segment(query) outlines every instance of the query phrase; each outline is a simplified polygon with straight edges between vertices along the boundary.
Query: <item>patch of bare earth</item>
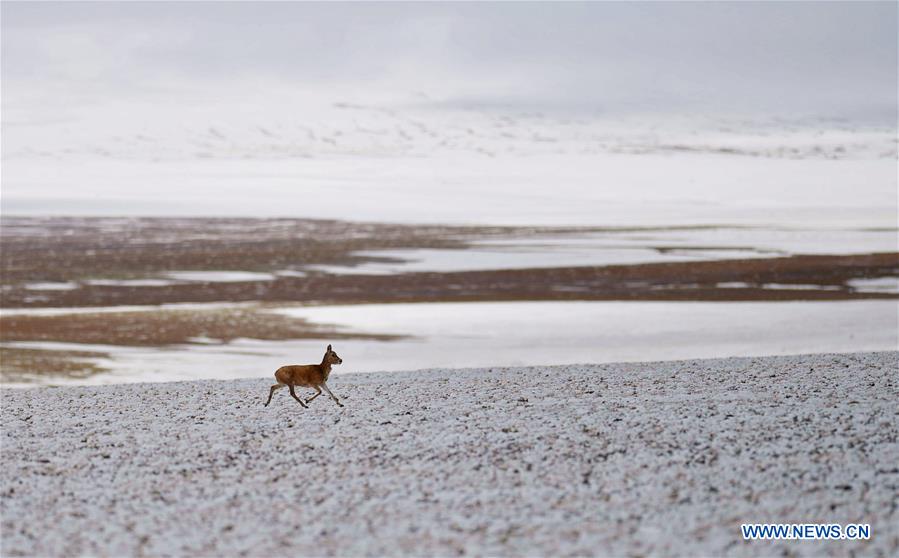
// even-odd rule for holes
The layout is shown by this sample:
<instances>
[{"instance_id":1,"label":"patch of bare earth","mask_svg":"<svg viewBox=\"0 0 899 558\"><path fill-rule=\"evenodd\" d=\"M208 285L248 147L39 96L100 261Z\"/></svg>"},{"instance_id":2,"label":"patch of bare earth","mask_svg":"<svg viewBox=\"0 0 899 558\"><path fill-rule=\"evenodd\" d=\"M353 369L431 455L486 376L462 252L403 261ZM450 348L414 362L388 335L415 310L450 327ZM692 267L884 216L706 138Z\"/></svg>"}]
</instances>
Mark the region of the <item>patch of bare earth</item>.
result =
<instances>
[{"instance_id":1,"label":"patch of bare earth","mask_svg":"<svg viewBox=\"0 0 899 558\"><path fill-rule=\"evenodd\" d=\"M308 265L349 265L386 260L382 258L356 255L356 251L414 248L464 248L472 238L503 236L537 229L498 227L417 226L301 219L153 218L127 218L4 217L0 239L0 265L4 285L13 286L28 281L69 281L85 279L141 279L159 272L216 270L271 271L298 268ZM4 307L18 306L17 297L5 292Z\"/></svg>"},{"instance_id":2,"label":"patch of bare earth","mask_svg":"<svg viewBox=\"0 0 899 558\"><path fill-rule=\"evenodd\" d=\"M341 339L352 338L388 340L396 337L387 335L347 334L299 319L249 308L220 308L209 310L166 310L73 314L48 316L18 315L0 318L0 341L34 341L132 346L158 346L191 343L193 339L216 340L225 343L240 338L268 340L308 339L315 338Z\"/></svg>"},{"instance_id":3,"label":"patch of bare earth","mask_svg":"<svg viewBox=\"0 0 899 558\"><path fill-rule=\"evenodd\" d=\"M9 347L0 347L0 383L23 383L38 382L49 376L69 378L86 378L105 369L101 366L91 360L108 357L105 353L90 351L63 351Z\"/></svg>"}]
</instances>

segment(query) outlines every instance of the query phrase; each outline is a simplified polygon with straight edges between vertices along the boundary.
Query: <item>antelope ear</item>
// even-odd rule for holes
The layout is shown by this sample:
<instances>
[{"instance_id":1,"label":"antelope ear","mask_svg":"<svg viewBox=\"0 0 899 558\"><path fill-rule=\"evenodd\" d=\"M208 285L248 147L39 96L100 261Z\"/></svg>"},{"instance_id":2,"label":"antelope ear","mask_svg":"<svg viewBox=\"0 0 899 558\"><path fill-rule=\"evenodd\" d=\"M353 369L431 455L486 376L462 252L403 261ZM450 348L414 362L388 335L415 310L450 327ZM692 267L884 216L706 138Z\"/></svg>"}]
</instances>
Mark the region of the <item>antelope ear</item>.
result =
<instances>
[{"instance_id":1,"label":"antelope ear","mask_svg":"<svg viewBox=\"0 0 899 558\"><path fill-rule=\"evenodd\" d=\"M327 351L330 352L332 351L332 346L329 344L327 348Z\"/></svg>"}]
</instances>

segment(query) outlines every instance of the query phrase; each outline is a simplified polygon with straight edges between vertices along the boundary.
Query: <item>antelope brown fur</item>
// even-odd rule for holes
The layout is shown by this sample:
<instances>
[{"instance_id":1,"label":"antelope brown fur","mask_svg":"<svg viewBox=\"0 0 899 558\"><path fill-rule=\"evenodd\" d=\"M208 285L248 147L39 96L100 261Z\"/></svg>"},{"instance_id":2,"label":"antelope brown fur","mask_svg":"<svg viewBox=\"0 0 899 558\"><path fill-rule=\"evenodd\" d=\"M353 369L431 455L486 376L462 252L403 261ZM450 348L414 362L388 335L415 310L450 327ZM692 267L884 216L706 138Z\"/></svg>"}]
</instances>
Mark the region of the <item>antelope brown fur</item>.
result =
<instances>
[{"instance_id":1,"label":"antelope brown fur","mask_svg":"<svg viewBox=\"0 0 899 558\"><path fill-rule=\"evenodd\" d=\"M317 364L283 366L274 373L277 383L271 386L269 396L265 406L269 404L275 391L286 386L289 388L290 395L305 408L313 400L320 395L323 389L338 406L343 406L339 399L331 392L326 383L331 371L332 366L341 364L342 360L329 344L321 363ZM303 401L296 395L295 390L296 386L314 388L318 393Z\"/></svg>"}]
</instances>

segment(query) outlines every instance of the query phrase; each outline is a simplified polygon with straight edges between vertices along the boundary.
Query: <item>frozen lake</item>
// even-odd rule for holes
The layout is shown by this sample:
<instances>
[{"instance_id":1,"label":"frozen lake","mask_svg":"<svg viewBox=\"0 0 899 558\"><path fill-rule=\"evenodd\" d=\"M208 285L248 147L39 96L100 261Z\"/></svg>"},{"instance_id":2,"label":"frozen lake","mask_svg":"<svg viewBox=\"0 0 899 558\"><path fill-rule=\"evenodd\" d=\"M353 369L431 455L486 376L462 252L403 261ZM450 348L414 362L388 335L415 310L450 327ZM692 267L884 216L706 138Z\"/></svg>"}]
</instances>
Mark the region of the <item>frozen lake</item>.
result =
<instances>
[{"instance_id":1,"label":"frozen lake","mask_svg":"<svg viewBox=\"0 0 899 558\"><path fill-rule=\"evenodd\" d=\"M831 351L890 350L897 349L897 301L701 303L695 302L516 302L373 305L284 309L280 312L319 323L335 325L344 330L410 335L410 339L390 342L340 342L347 370L363 371L441 367L500 366L595 362L673 360L677 359L826 352Z\"/></svg>"},{"instance_id":2,"label":"frozen lake","mask_svg":"<svg viewBox=\"0 0 899 558\"><path fill-rule=\"evenodd\" d=\"M890 301L700 303L690 302L524 302L404 304L285 308L274 311L351 331L408 335L397 341L342 340L334 344L346 362L334 373L416 369L439 367L505 366L664 360L694 358L888 350L897 349L897 302ZM229 344L203 343L158 349L54 343L6 343L10 346L107 352L112 358L96 361L111 371L82 380L56 383L102 384L128 382L267 377L280 365L318 361L328 340L264 341L244 339Z\"/></svg>"}]
</instances>

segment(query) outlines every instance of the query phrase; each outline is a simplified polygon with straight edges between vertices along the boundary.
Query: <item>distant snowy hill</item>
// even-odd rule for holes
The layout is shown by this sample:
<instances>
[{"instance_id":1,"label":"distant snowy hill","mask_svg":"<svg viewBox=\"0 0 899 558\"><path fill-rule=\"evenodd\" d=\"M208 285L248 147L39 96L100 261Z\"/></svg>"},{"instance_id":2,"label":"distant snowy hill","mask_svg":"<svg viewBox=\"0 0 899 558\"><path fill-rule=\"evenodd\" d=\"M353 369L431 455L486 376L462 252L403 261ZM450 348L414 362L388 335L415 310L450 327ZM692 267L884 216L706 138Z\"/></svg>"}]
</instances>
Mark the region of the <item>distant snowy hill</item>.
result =
<instances>
[{"instance_id":1,"label":"distant snowy hill","mask_svg":"<svg viewBox=\"0 0 899 558\"><path fill-rule=\"evenodd\" d=\"M299 98L271 103L139 103L83 105L54 112L25 106L6 114L3 126L3 212L19 214L145 215L229 215L315 217L373 221L473 223L622 225L723 224L849 227L895 227L896 137L889 128L813 119L790 121L671 115L613 116L587 111L543 111L514 108L449 105L432 102L368 105Z\"/></svg>"}]
</instances>

